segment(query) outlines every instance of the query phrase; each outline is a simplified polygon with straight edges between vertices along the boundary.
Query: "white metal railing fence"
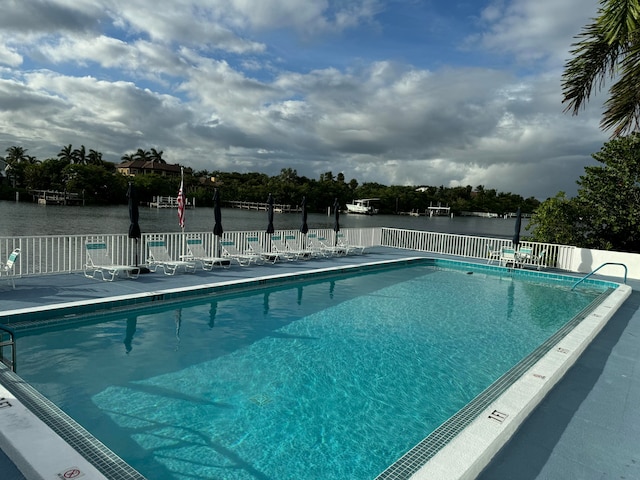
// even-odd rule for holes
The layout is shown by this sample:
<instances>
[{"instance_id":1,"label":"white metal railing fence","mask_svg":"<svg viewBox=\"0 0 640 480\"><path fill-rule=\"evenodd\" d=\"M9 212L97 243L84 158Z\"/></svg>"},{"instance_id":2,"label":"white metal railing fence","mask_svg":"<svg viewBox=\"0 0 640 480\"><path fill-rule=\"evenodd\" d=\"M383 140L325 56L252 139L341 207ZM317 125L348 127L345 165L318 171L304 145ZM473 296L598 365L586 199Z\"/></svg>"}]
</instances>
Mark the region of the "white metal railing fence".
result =
<instances>
[{"instance_id":1,"label":"white metal railing fence","mask_svg":"<svg viewBox=\"0 0 640 480\"><path fill-rule=\"evenodd\" d=\"M4 262L15 248L20 248L20 255L15 264L15 275L20 277L79 272L83 270L86 263L85 241L99 239L107 244L109 256L114 264L127 265L144 265L148 259L146 245L148 241L159 237L165 240L169 254L176 259L187 254L186 239L195 236L202 239L203 247L214 255L220 255L217 239L211 232L179 232L175 233L153 233L143 234L140 240L129 239L127 234L39 236L0 237L0 260ZM381 228L351 229L347 228L340 231L343 241L370 247L380 245ZM222 241L234 241L240 251L248 249L248 238L257 237L265 251L271 250L270 236L263 231L232 231L223 233ZM296 237L299 248L305 247L305 236L297 230L277 230L273 235ZM313 229L308 232L319 237L324 237L330 242L335 240L335 232L331 229Z\"/></svg>"},{"instance_id":2,"label":"white metal railing fence","mask_svg":"<svg viewBox=\"0 0 640 480\"><path fill-rule=\"evenodd\" d=\"M137 242L124 234L43 236L0 237L0 259L4 262L13 249L18 247L22 250L15 266L16 276L28 276L77 272L82 271L86 262L85 241L98 237L107 243L109 256L115 264L134 265L144 265L147 260L146 245L149 239L160 237L165 240L170 255L177 259L182 255L187 255L186 238L193 236L201 237L204 248L213 255L220 255L218 239L210 232L145 233ZM381 246L476 259L488 259L488 251L511 246L511 240L495 238L381 227L383 228L345 228L340 231L342 241L368 247ZM532 248L535 256L544 252L543 266L572 271L577 269L574 264L576 247L561 245L522 241L521 246ZM263 231L232 231L224 233L222 240L234 242L240 251L248 249L248 238L257 238L264 250L271 250L270 236ZM297 229L287 230L278 230L273 234L285 237L295 236L299 248L305 248L305 237ZM335 241L335 232L329 228L309 230L309 234L326 238L329 243Z\"/></svg>"},{"instance_id":3,"label":"white metal railing fence","mask_svg":"<svg viewBox=\"0 0 640 480\"><path fill-rule=\"evenodd\" d=\"M512 240L504 239L424 231L417 231L383 227L381 234L381 245L396 248L413 250L438 254L489 260L489 250L498 251L504 247L512 247ZM542 266L571 270L574 247L562 245L532 242L522 240L519 246L532 248L533 255L542 255Z\"/></svg>"}]
</instances>

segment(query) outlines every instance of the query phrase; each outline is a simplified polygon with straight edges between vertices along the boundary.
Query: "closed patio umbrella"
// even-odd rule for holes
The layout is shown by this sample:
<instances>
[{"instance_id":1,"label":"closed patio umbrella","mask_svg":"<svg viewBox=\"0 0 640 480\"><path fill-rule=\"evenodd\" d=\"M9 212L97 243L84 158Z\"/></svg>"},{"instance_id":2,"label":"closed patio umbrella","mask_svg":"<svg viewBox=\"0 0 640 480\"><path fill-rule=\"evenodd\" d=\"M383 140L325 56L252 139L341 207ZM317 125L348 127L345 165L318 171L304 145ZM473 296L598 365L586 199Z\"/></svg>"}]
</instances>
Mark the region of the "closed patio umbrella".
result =
<instances>
[{"instance_id":1,"label":"closed patio umbrella","mask_svg":"<svg viewBox=\"0 0 640 480\"><path fill-rule=\"evenodd\" d=\"M271 193L270 192L267 201L267 208L268 224L266 232L268 234L273 234L275 231L273 223L274 209L274 202L273 197Z\"/></svg>"},{"instance_id":2,"label":"closed patio umbrella","mask_svg":"<svg viewBox=\"0 0 640 480\"><path fill-rule=\"evenodd\" d=\"M334 246L337 246L337 242L338 238L337 234L340 230L339 219L340 212L338 198L335 198L333 207L334 209L334 225L333 229L335 233L335 237Z\"/></svg>"},{"instance_id":3,"label":"closed patio umbrella","mask_svg":"<svg viewBox=\"0 0 640 480\"><path fill-rule=\"evenodd\" d=\"M136 247L135 250L135 266L138 266L138 241L141 237L141 231L139 225L139 211L137 194L134 185L130 181L127 193L130 222L128 237L135 240Z\"/></svg>"},{"instance_id":4,"label":"closed patio umbrella","mask_svg":"<svg viewBox=\"0 0 640 480\"><path fill-rule=\"evenodd\" d=\"M221 221L221 215L220 196L217 187L214 191L213 201L214 215L214 222L213 234L218 237L221 237L223 233L223 229ZM219 239L216 243L216 256L218 249L218 245Z\"/></svg>"},{"instance_id":5,"label":"closed patio umbrella","mask_svg":"<svg viewBox=\"0 0 640 480\"><path fill-rule=\"evenodd\" d=\"M213 200L214 214L214 222L215 220L213 231L214 235L220 237L223 233L223 229L221 221L221 215L220 198L218 189L216 188L214 192Z\"/></svg>"},{"instance_id":6,"label":"closed patio umbrella","mask_svg":"<svg viewBox=\"0 0 640 480\"><path fill-rule=\"evenodd\" d=\"M517 250L520 242L521 219L521 210L519 207L517 210L514 235L512 241L515 250Z\"/></svg>"},{"instance_id":7,"label":"closed patio umbrella","mask_svg":"<svg viewBox=\"0 0 640 480\"><path fill-rule=\"evenodd\" d=\"M305 235L308 233L309 227L308 229L307 218L307 212L306 197L303 197L301 204L302 219L302 223L300 228L300 232Z\"/></svg>"}]
</instances>

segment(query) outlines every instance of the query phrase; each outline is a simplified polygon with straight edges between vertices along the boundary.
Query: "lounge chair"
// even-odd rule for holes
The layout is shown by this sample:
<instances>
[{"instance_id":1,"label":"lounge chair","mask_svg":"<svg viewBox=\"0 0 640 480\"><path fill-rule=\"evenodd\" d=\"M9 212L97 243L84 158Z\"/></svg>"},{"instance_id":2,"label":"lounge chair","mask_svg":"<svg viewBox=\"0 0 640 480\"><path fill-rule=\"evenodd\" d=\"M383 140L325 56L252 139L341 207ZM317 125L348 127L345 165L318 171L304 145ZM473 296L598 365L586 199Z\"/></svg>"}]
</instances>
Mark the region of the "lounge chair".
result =
<instances>
[{"instance_id":1,"label":"lounge chair","mask_svg":"<svg viewBox=\"0 0 640 480\"><path fill-rule=\"evenodd\" d=\"M313 256L318 257L327 257L333 254L325 248L324 244L320 242L320 238L315 234L307 234L307 249L311 252ZM325 241L324 237L321 238Z\"/></svg>"},{"instance_id":2,"label":"lounge chair","mask_svg":"<svg viewBox=\"0 0 640 480\"><path fill-rule=\"evenodd\" d=\"M164 273L167 275L174 275L179 269L183 269L187 273L191 273L195 272L196 266L196 262L192 260L174 260L169 254L165 241L160 239L151 239L147 244L149 254L148 257L149 271L156 272L158 268L162 268Z\"/></svg>"},{"instance_id":3,"label":"lounge chair","mask_svg":"<svg viewBox=\"0 0 640 480\"><path fill-rule=\"evenodd\" d=\"M329 256L343 256L347 255L347 249L343 246L337 245L331 245L326 238L322 237L317 237L317 241L320 246L320 248L324 250Z\"/></svg>"},{"instance_id":4,"label":"lounge chair","mask_svg":"<svg viewBox=\"0 0 640 480\"><path fill-rule=\"evenodd\" d=\"M527 266L534 267L539 270L543 267L545 263L546 249L541 250L539 253L535 254L534 255L532 247L527 249L520 249L520 252L525 251L520 260L523 266Z\"/></svg>"},{"instance_id":5,"label":"lounge chair","mask_svg":"<svg viewBox=\"0 0 640 480\"><path fill-rule=\"evenodd\" d=\"M227 258L231 260L235 260L240 266L248 266L252 263L256 264L258 263L262 263L262 257L256 253L248 252L247 253L239 251L237 247L233 241L222 241L221 243L223 258Z\"/></svg>"},{"instance_id":6,"label":"lounge chair","mask_svg":"<svg viewBox=\"0 0 640 480\"><path fill-rule=\"evenodd\" d=\"M546 267L546 256L547 250L543 249L536 255L534 257L535 264L537 268L539 271L542 267Z\"/></svg>"},{"instance_id":7,"label":"lounge chair","mask_svg":"<svg viewBox=\"0 0 640 480\"><path fill-rule=\"evenodd\" d=\"M530 264L533 259L533 249L530 247L520 247L515 253L516 260L522 265Z\"/></svg>"},{"instance_id":8,"label":"lounge chair","mask_svg":"<svg viewBox=\"0 0 640 480\"><path fill-rule=\"evenodd\" d=\"M347 241L342 233L338 233L337 238L338 242L336 246L345 248L345 255L354 254L363 254L366 247L364 245L360 245L352 244Z\"/></svg>"},{"instance_id":9,"label":"lounge chair","mask_svg":"<svg viewBox=\"0 0 640 480\"><path fill-rule=\"evenodd\" d=\"M278 235L278 236L271 236L272 245L276 251L284 254L287 259L291 260L310 259L312 256L312 251L301 249L294 247L296 241L296 237L292 235L288 235L284 237Z\"/></svg>"},{"instance_id":10,"label":"lounge chair","mask_svg":"<svg viewBox=\"0 0 640 480\"><path fill-rule=\"evenodd\" d=\"M15 289L15 263L19 256L20 252L20 248L15 248L8 257L6 263L0 262L0 276L7 277L8 284L11 284L13 289Z\"/></svg>"},{"instance_id":11,"label":"lounge chair","mask_svg":"<svg viewBox=\"0 0 640 480\"><path fill-rule=\"evenodd\" d=\"M517 258L515 249L510 247L502 247L501 249L499 262L502 267L504 263L505 268L510 262L515 269L519 264L518 258Z\"/></svg>"},{"instance_id":12,"label":"lounge chair","mask_svg":"<svg viewBox=\"0 0 640 480\"><path fill-rule=\"evenodd\" d=\"M227 258L210 256L204 249L202 239L200 238L187 238L186 242L189 254L181 259L194 261L198 264L200 264L203 270L211 271L215 265L224 268L229 268L231 264L231 260Z\"/></svg>"},{"instance_id":13,"label":"lounge chair","mask_svg":"<svg viewBox=\"0 0 640 480\"><path fill-rule=\"evenodd\" d=\"M487 264L493 264L493 261L498 261L499 263L500 258L501 250L495 248L492 244L488 243L487 242L486 248L487 246Z\"/></svg>"},{"instance_id":14,"label":"lounge chair","mask_svg":"<svg viewBox=\"0 0 640 480\"><path fill-rule=\"evenodd\" d=\"M259 240L258 237L248 237L247 240L250 251L255 254L261 257L263 261L267 262L274 263L286 257L283 253L275 251L269 251L264 249Z\"/></svg>"},{"instance_id":15,"label":"lounge chair","mask_svg":"<svg viewBox=\"0 0 640 480\"><path fill-rule=\"evenodd\" d=\"M99 240L88 240L85 242L86 256L86 262L84 266L84 275L88 278L97 278L98 273L104 281L112 281L123 273L128 279L137 279L141 268L131 266L114 264L108 253L108 248L106 242Z\"/></svg>"}]
</instances>

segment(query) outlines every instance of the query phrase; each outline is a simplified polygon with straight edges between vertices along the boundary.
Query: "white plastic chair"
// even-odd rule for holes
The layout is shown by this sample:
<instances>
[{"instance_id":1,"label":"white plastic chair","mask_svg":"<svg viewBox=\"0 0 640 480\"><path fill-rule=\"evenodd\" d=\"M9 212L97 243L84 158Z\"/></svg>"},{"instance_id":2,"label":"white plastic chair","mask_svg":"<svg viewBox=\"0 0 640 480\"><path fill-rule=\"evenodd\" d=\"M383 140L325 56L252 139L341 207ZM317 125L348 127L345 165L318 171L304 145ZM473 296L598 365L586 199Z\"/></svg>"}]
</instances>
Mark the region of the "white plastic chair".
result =
<instances>
[{"instance_id":1,"label":"white plastic chair","mask_svg":"<svg viewBox=\"0 0 640 480\"><path fill-rule=\"evenodd\" d=\"M255 253L246 253L239 251L236 245L233 241L222 241L221 246L223 254L223 258L227 258L235 261L241 266L248 266L252 263L258 264L262 262L262 257Z\"/></svg>"},{"instance_id":2,"label":"white plastic chair","mask_svg":"<svg viewBox=\"0 0 640 480\"><path fill-rule=\"evenodd\" d=\"M515 249L510 247L502 247L500 255L500 265L507 266L510 262L513 267L517 267L519 263L516 254Z\"/></svg>"},{"instance_id":3,"label":"white plastic chair","mask_svg":"<svg viewBox=\"0 0 640 480\"><path fill-rule=\"evenodd\" d=\"M487 258L488 256L487 264L493 264L493 261L499 261L500 259L501 254L501 250L497 249L494 248L492 244L487 243Z\"/></svg>"},{"instance_id":4,"label":"white plastic chair","mask_svg":"<svg viewBox=\"0 0 640 480\"><path fill-rule=\"evenodd\" d=\"M4 276L7 277L8 283L11 284L13 289L15 289L15 263L19 256L20 252L20 248L15 248L8 257L6 263L0 262L0 276Z\"/></svg>"},{"instance_id":5,"label":"white plastic chair","mask_svg":"<svg viewBox=\"0 0 640 480\"><path fill-rule=\"evenodd\" d=\"M297 260L303 259L307 259L311 257L311 252L302 250L296 249L290 246L287 240L291 238L294 242L296 237L292 236L287 236L284 238L279 235L275 235L271 237L272 245L275 251L283 255L287 259L292 261Z\"/></svg>"},{"instance_id":6,"label":"white plastic chair","mask_svg":"<svg viewBox=\"0 0 640 480\"><path fill-rule=\"evenodd\" d=\"M84 275L88 278L95 278L99 273L103 281L112 281L121 274L125 274L127 278L134 279L138 278L140 268L124 265L120 265L114 264L108 253L108 248L106 243L101 240L88 240L85 242L86 258L86 262L84 268Z\"/></svg>"},{"instance_id":7,"label":"white plastic chair","mask_svg":"<svg viewBox=\"0 0 640 480\"><path fill-rule=\"evenodd\" d=\"M366 247L364 245L360 245L352 244L347 241L342 233L337 233L337 246L345 249L345 255L354 254L363 254Z\"/></svg>"},{"instance_id":8,"label":"white plastic chair","mask_svg":"<svg viewBox=\"0 0 640 480\"><path fill-rule=\"evenodd\" d=\"M262 261L273 263L275 263L283 258L287 258L285 254L277 251L268 251L263 248L258 238L259 237L248 237L247 240L250 251L255 254L261 257Z\"/></svg>"},{"instance_id":9,"label":"white plastic chair","mask_svg":"<svg viewBox=\"0 0 640 480\"><path fill-rule=\"evenodd\" d=\"M194 260L176 260L172 259L167 250L166 243L163 239L153 239L147 242L148 254L148 262L150 271L155 272L161 267L166 275L174 275L180 268L184 269L186 273L191 273L195 272L196 264Z\"/></svg>"},{"instance_id":10,"label":"white plastic chair","mask_svg":"<svg viewBox=\"0 0 640 480\"><path fill-rule=\"evenodd\" d=\"M204 250L202 239L193 237L191 238L187 238L186 242L189 253L186 257L182 257L186 260L192 260L201 265L204 271L205 270L211 271L215 265L224 268L229 268L231 264L231 260L227 258L211 256Z\"/></svg>"}]
</instances>

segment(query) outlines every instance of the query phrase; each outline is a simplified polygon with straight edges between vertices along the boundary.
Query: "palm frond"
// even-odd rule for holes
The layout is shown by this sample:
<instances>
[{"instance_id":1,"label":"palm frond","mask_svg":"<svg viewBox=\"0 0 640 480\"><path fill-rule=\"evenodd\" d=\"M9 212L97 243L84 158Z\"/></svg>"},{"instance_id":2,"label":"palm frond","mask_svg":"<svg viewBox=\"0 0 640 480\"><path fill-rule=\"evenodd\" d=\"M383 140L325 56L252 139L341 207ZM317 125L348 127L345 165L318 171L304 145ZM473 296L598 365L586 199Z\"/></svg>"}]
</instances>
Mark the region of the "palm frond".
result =
<instances>
[{"instance_id":1,"label":"palm frond","mask_svg":"<svg viewBox=\"0 0 640 480\"><path fill-rule=\"evenodd\" d=\"M610 96L605 105L606 109L600 126L605 130L614 128L613 136L619 136L639 129L640 123L640 45L636 44L628 49L620 66L620 77L610 89Z\"/></svg>"},{"instance_id":2,"label":"palm frond","mask_svg":"<svg viewBox=\"0 0 640 480\"><path fill-rule=\"evenodd\" d=\"M565 70L562 77L563 103L567 103L565 111L571 111L575 116L591 96L594 87L600 90L608 78L612 78L615 74L621 46L617 42L609 43L599 28L597 22L590 25L577 37L583 39L574 44L575 48L570 52L574 57L565 65Z\"/></svg>"}]
</instances>

